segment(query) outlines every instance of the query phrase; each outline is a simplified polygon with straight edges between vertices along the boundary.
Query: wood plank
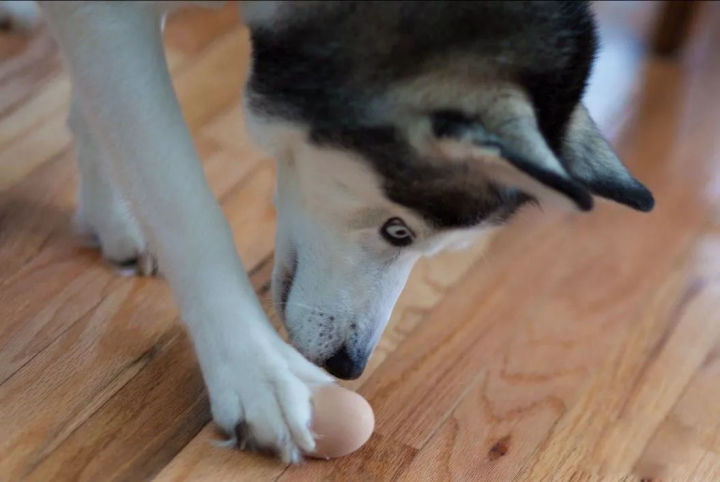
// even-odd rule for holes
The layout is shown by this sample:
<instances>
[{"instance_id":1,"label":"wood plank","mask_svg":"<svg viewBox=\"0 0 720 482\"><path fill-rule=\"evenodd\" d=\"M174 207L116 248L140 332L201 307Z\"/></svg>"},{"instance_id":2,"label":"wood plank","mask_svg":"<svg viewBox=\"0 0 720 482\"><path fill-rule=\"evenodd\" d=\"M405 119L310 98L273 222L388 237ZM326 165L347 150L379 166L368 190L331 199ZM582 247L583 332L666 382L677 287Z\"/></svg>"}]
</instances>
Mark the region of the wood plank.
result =
<instances>
[{"instance_id":1,"label":"wood plank","mask_svg":"<svg viewBox=\"0 0 720 482\"><path fill-rule=\"evenodd\" d=\"M520 476L524 480L534 480L551 469L562 477L571 477L579 471L596 473L602 476L616 477L630 472L648 440L716 341L720 328L710 315L720 306L720 286L687 271L684 265L678 272L674 272L632 329L583 391L582 396L563 417Z\"/></svg>"},{"instance_id":2,"label":"wood plank","mask_svg":"<svg viewBox=\"0 0 720 482\"><path fill-rule=\"evenodd\" d=\"M51 82L62 69L60 55L56 45L46 28L42 27L40 31L31 36L18 39L13 38L9 35L2 35L2 45L12 44L15 48L7 51L0 51L0 93L0 116L6 115L28 103L36 103L35 95L43 96L47 89L46 82ZM178 67L186 58L200 53L221 34L239 25L235 5L229 5L218 10L202 8L192 8L172 14L166 24L164 35L171 67Z\"/></svg>"},{"instance_id":3,"label":"wood plank","mask_svg":"<svg viewBox=\"0 0 720 482\"><path fill-rule=\"evenodd\" d=\"M37 166L46 162L59 153L67 149L71 138L66 125L66 112L62 111L52 115L38 125L30 132L13 142L0 153L0 165L3 173L0 179L0 190L5 189L18 181L34 170Z\"/></svg>"},{"instance_id":4,"label":"wood plank","mask_svg":"<svg viewBox=\"0 0 720 482\"><path fill-rule=\"evenodd\" d=\"M74 322L76 318L63 311L58 314L54 312L69 302L78 313L82 313L82 306L91 306L96 302L91 295L81 305L66 297L82 289L89 280L96 284L114 274L98 262L98 257L89 251L80 249L80 241L73 235L69 221L69 207L74 189L73 182L58 183L58 176L67 175L74 181L74 172L68 166L69 158L62 163L55 163L42 170L40 180L36 177L31 181L39 198L33 204L16 197L28 192L24 184L0 196L3 201L1 210L7 212L5 219L16 227L1 245L0 254L6 255L12 262L4 267L7 287L0 295L0 300L5 300L0 310L5 322L0 331L0 346L7 347L0 352L0 358L3 362L0 372L0 381L4 380ZM217 194L222 195L236 185L261 163L261 158L247 148L241 155L243 159L239 161L234 153L217 153L209 156L206 165L207 173ZM266 163L263 180L253 187L272 191L272 166ZM86 254L79 264L72 259L79 251ZM6 300L26 300L21 309ZM253 214L256 218L268 215L266 210L256 210ZM253 244L262 251L261 258L267 254L268 247ZM26 233L39 230L34 242ZM261 202L268 197L255 191ZM43 307L36 300L46 300L47 306ZM48 210L51 199L55 201L55 206ZM235 222L243 223L243 217L238 217ZM0 285L3 279L3 270L0 270ZM38 250L48 245L38 256ZM64 204L62 211L54 212ZM261 221L257 226L265 226Z\"/></svg>"},{"instance_id":5,"label":"wood plank","mask_svg":"<svg viewBox=\"0 0 720 482\"><path fill-rule=\"evenodd\" d=\"M410 463L418 451L413 448L396 442L376 433L372 437L361 450L351 456L340 459L327 461L319 460L308 460L304 464L292 467L278 479L282 481L316 481L320 480L337 482L354 481L365 481L370 482L395 480Z\"/></svg>"},{"instance_id":6,"label":"wood plank","mask_svg":"<svg viewBox=\"0 0 720 482\"><path fill-rule=\"evenodd\" d=\"M7 115L38 92L42 90L47 81L53 78L61 68L61 59L57 46L47 30L43 28L34 35L25 38L18 42L19 51L7 53L0 63L0 116Z\"/></svg>"},{"instance_id":7,"label":"wood plank","mask_svg":"<svg viewBox=\"0 0 720 482\"><path fill-rule=\"evenodd\" d=\"M47 211L37 210L28 218L26 210L11 209L9 221L21 216L24 222L18 222L15 226L37 221L40 232L38 244L33 247L21 229L12 232L19 235L17 243L3 242L1 247L6 250L7 258L16 262L7 274L8 276L21 267L25 267L24 283L14 279L12 286L16 292L28 293L30 297L24 306L37 308L43 305L32 301L33 292L50 301L49 305L36 315L20 312L9 304L4 305L11 309L17 324L10 320L3 326L5 335L1 339L14 349L0 352L9 363L3 363L6 378L32 358L34 363L18 377L30 376L19 385L7 384L2 386L5 402L19 410L8 410L15 415L19 415L26 409L24 396L35 396L39 390L59 395L58 388L47 376L54 377L68 368L63 361L73 366L88 344L77 346L77 337L83 334L83 327L92 330L93 325L87 326L88 320L102 323L97 318L97 296L112 301L113 295L122 294L128 282L108 282L115 277L107 269L97 263L97 256L91 256L79 265L76 259L63 264L62 258L69 257L67 245L72 236L68 229L68 215L51 217ZM144 345L141 341L124 357L107 357L110 362L104 375L99 372L94 372L98 377L88 377L80 372L81 379L62 377L55 383L69 392L67 412L55 412L55 416L48 419L39 418L44 430L34 435L50 434L44 445L39 446L25 458L19 457L9 466L4 466L8 473L15 473L24 466L22 461L43 456L94 411L91 407L104 403L121 385L114 385L113 381L127 376L131 378L137 367L133 360L144 353ZM249 175L260 159L255 151L243 144L244 135L239 126L232 143L235 152L217 151L207 157L205 164L207 174L216 193L221 196L237 185L239 180ZM252 208L255 202L267 204L268 195L262 196L263 192L271 193L273 180L272 166L268 166L257 174L265 181L251 183L252 189L243 194L229 196L231 208L233 200L239 199L247 208L232 211L230 218L239 229L247 232L246 221L259 228L258 235L272 238L272 219L266 210ZM29 185L38 197L57 203L58 199L65 199L68 211L74 189L74 170L70 165L69 155L40 172L40 178L35 176L25 185L20 186L8 195L8 199L14 199L17 192L27 196ZM147 332L146 345L156 343L174 314L174 310L167 294L146 287L146 299L165 300L163 316L162 303L147 313L148 317L157 316L160 322ZM214 92L219 96L220 101L208 104L202 98L203 108L194 110L194 118L198 119L199 137L201 144L207 144L203 124L212 119L217 109L225 108L228 99L237 97L237 85L231 87L229 78L226 90L215 88ZM31 443L37 444L37 439L32 439L33 429L29 426L7 424L7 436L0 449L6 454L14 449L23 454ZM178 76L177 85L181 99L193 102L197 97L197 88L201 90L207 86L194 84L191 78L199 72L189 69ZM241 251L243 246L252 246L243 256L251 265L268 253L268 246L253 241L245 235L245 243L240 243ZM37 268L27 268L34 255L61 225L64 236L64 240L51 239L53 248L42 252L44 259L34 258ZM238 29L236 35L219 42L219 51L228 57L233 48L233 40L242 38L242 31ZM58 281L50 291L27 290L24 286L32 286L36 288L35 279ZM226 116L227 120L222 119L209 125L209 133L215 128L223 127L223 123L236 120L236 115ZM142 296L136 294L125 301L130 304L145 305ZM58 183L59 175L70 174L71 182ZM82 290L88 283L95 288L96 296ZM47 346L52 344L52 348L42 354L36 361L33 357ZM37 382L38 378L44 378L51 383L40 383L26 384L30 380ZM111 311L102 313L107 318L106 323L114 318ZM16 203L2 203L5 208L17 207ZM43 233L49 218L51 222L47 234ZM82 293L79 306L74 293ZM76 414L69 421L62 420L69 414ZM47 140L47 131L37 134ZM121 323L128 321L124 315L118 318ZM40 179L45 179L48 186L42 187ZM55 119L64 119L65 113L60 113ZM54 339L61 334L65 335L54 344ZM34 206L24 201L20 206ZM85 410L81 409L84 403L90 404ZM263 231L262 226L268 226L270 231ZM36 371L36 376L28 375L30 371ZM14 290L3 294L13 296ZM255 200L247 199L248 192ZM37 322L27 322L28 317ZM21 434L31 434L30 439ZM53 255L61 259L53 261ZM242 217L248 211L250 216ZM17 256L26 251L27 255ZM76 328L67 332L68 327ZM84 388L78 391L78 385ZM15 419L21 422L23 418Z\"/></svg>"},{"instance_id":8,"label":"wood plank","mask_svg":"<svg viewBox=\"0 0 720 482\"><path fill-rule=\"evenodd\" d=\"M498 367L491 367L463 397L462 401L422 449L399 479L403 481L466 480L511 480L517 468L516 464L534 450L544 438L544 432L536 428L551 426L565 409L563 401L548 390L534 398L503 395L502 390L512 382L502 380L509 375L498 372ZM563 374L558 374L559 379L563 379Z\"/></svg>"},{"instance_id":9,"label":"wood plank","mask_svg":"<svg viewBox=\"0 0 720 482\"><path fill-rule=\"evenodd\" d=\"M246 27L236 26L215 40L199 54L191 64L179 71L172 81L179 98L187 126L194 132L218 113L226 110L238 102L244 80L247 74L249 53L249 35ZM236 61L229 61L229 59L239 59Z\"/></svg>"},{"instance_id":10,"label":"wood plank","mask_svg":"<svg viewBox=\"0 0 720 482\"><path fill-rule=\"evenodd\" d=\"M238 13L238 5L234 2L228 2L228 4L220 8L190 7L174 11L166 20L164 35L166 49L176 52L181 52L185 55L192 56L199 54L219 37L240 25Z\"/></svg>"},{"instance_id":11,"label":"wood plank","mask_svg":"<svg viewBox=\"0 0 720 482\"><path fill-rule=\"evenodd\" d=\"M169 460L206 422L209 409L201 375L197 368L191 344L178 325L177 329L167 333L168 337L153 346L152 351L144 357L151 359L150 364L142 369L125 384L86 421L79 426L46 456L32 461L22 474L22 479L39 481L56 480L143 480L154 471L155 458Z\"/></svg>"},{"instance_id":12,"label":"wood plank","mask_svg":"<svg viewBox=\"0 0 720 482\"><path fill-rule=\"evenodd\" d=\"M716 342L714 347L707 355L680 398L658 427L634 467L634 472L643 477L658 480L716 480L720 473L720 390L717 381L720 370L720 344ZM717 267L717 250L719 246L717 235L700 240L693 251L703 277L708 277L710 283L717 283L717 277L712 277L712 270ZM697 348L693 346L688 348L683 356L695 357ZM714 320L712 314L706 318L710 324Z\"/></svg>"},{"instance_id":13,"label":"wood plank","mask_svg":"<svg viewBox=\"0 0 720 482\"><path fill-rule=\"evenodd\" d=\"M219 447L218 442L222 441L222 434L218 433L214 425L208 424L173 459L153 480L157 482L204 481L220 482L224 481L241 482L255 482L276 480L285 467L277 461L263 455L237 451L233 448Z\"/></svg>"},{"instance_id":14,"label":"wood plank","mask_svg":"<svg viewBox=\"0 0 720 482\"><path fill-rule=\"evenodd\" d=\"M70 223L76 180L76 172L71 166L72 160L69 151L54 158L40 167L30 179L25 179L11 189L0 193L0 257L3 261L0 265L0 286L5 286L14 275L31 261L44 253L45 248L66 250L74 244Z\"/></svg>"},{"instance_id":15,"label":"wood plank","mask_svg":"<svg viewBox=\"0 0 720 482\"><path fill-rule=\"evenodd\" d=\"M64 333L86 309L96 308L98 297L110 297L118 287L114 285L106 291L103 286L115 278L114 274L98 262L97 256L89 256L79 265L76 258L63 263L69 249L58 242L52 249L43 251L43 256L35 261L36 269L25 267L23 277L12 282L12 290L1 293L17 299L16 293L25 293L29 298L25 305L30 310L43 309L34 316L28 312L19 312L14 308L4 328L16 327L18 331L9 334L5 331L4 339L10 348L0 351L8 363L3 363L3 369L10 374L62 333L65 340L72 340L84 331L82 326L69 333ZM248 146L241 150L243 144L236 139L244 137L242 133L235 136L234 146L240 153L228 152L210 154L205 164L207 175L217 194L225 198L231 224L239 236L238 245L244 260L252 265L271 251L271 245L260 243L245 233L254 232L247 226L253 226L257 235L272 240L274 215L268 202L274 181L273 167ZM165 311L157 311L163 304L147 312L148 317L157 317L159 322L156 327L160 333L175 312L163 283L154 290L145 285L146 296L137 293L126 302L145 306L149 300L164 301ZM33 362L38 375L26 378L35 381L45 373L51 376L55 372L47 367L64 367L62 361L75 362L73 354L64 353L74 342L60 342L55 345L64 347L59 352L52 350ZM108 357L111 362L106 374L93 382L93 378L83 377L91 396L96 382L100 387L114 376L123 363L123 358ZM19 406L25 405L21 394L32 395L27 390L38 383L23 388L0 386L0 391L7 390ZM79 306L71 293L81 292L88 283L95 287L97 295L92 296L86 291ZM142 354L143 343L139 342L132 352L124 357L131 360ZM39 291L35 280L48 280L51 291ZM236 188L241 180L249 176L251 180L246 190ZM48 307L33 301L32 294L40 295L37 299L50 300ZM65 385L65 390L76 391L79 379ZM150 330L147 341L151 344L156 341L158 334ZM74 310L79 315L70 317L68 309ZM82 395L78 400L72 398L73 403L83 403ZM106 322L114 317L105 311ZM233 122L233 116L226 116L225 122ZM47 386L57 394L58 386ZM12 440L12 430L8 430L8 442ZM48 174L49 182L53 179L55 172ZM266 209L256 208L255 203L263 205ZM131 281L116 281L122 286ZM205 132L201 131L199 137L204 140ZM53 260L53 255L59 256L61 260ZM75 282L67 283L72 278L78 278ZM26 286L33 286L35 290L28 290ZM120 316L119 322L128 322ZM53 425L46 420L49 429ZM27 322L28 318L37 322Z\"/></svg>"},{"instance_id":16,"label":"wood plank","mask_svg":"<svg viewBox=\"0 0 720 482\"><path fill-rule=\"evenodd\" d=\"M210 417L207 396L190 342L178 320L174 318L169 329L162 330L162 337L137 358L145 362L143 368L133 370L137 375L129 377L127 383L119 387L117 392L84 420L45 456L36 457L22 474L30 480L143 480L155 474L206 425ZM260 296L271 267L269 260L265 260L250 277ZM135 347L141 337L127 337Z\"/></svg>"},{"instance_id":17,"label":"wood plank","mask_svg":"<svg viewBox=\"0 0 720 482\"><path fill-rule=\"evenodd\" d=\"M0 285L32 261L40 248L50 243L51 249L43 255L54 257L58 248L63 250L61 256L69 257L67 245L72 253L78 251L78 241L72 237L69 220L77 176L67 153L46 168L40 169L32 181L0 194L0 217L16 228L6 235L0 234L0 255L10 261L0 265ZM0 151L0 163L3 167L3 179L13 185L30 172L48 163L44 157L64 148L70 137L64 125L65 112L51 114L48 121L56 126L52 136L44 124L29 137L23 136ZM3 365L4 375L0 377L0 382L35 354L34 350L28 351L28 341L43 329L43 339L50 340L76 320L71 317L49 329L46 322L51 320L20 311L6 303L13 312L0 332L0 346L12 345L14 349L2 351L2 357L13 362ZM249 146L247 137L239 126L231 146L234 152L226 151L208 158L205 164L215 191L229 189L250 171L259 159L259 154ZM237 110L202 129L200 124L211 120L232 99L237 97L237 85L226 84L213 90L217 101L207 102L208 96L201 96L203 85L193 83L192 78L205 72L190 69L178 75L176 86L181 99L188 103L193 99L202 98L203 109L195 109L193 116L199 122L197 131L210 132L237 119ZM210 53L219 52L227 57L246 37L245 29L237 28L210 48ZM76 275L66 271L53 273L59 289ZM198 137L200 147L207 144L208 135L200 133ZM56 85L53 90L59 96L68 94ZM83 268L70 264L63 265L79 273ZM234 70L239 78L244 74L241 66ZM36 339L35 343L38 350L47 345ZM49 273L38 272L34 279L41 279ZM216 53L205 57L216 61L219 57ZM25 285L15 279L16 290ZM28 317L38 323L27 323ZM221 142L224 137L213 134ZM48 260L37 261L41 265Z\"/></svg>"},{"instance_id":18,"label":"wood plank","mask_svg":"<svg viewBox=\"0 0 720 482\"><path fill-rule=\"evenodd\" d=\"M605 203L589 216L527 212L482 255L482 246L419 263L363 378L344 385L361 390L374 406L379 425L369 443L354 455L331 461L311 461L291 469L268 458L212 446L218 435L209 421L207 399L192 352L165 284L161 280L116 278L93 251L82 248L69 227L76 181L68 133L61 130L69 87L67 77L60 73L56 48L43 37L0 47L0 52L23 58L0 60L0 93L0 218L0 427L0 480L98 480L227 480L711 480L720 479L720 392L716 390L720 351L715 313L718 300L719 195L720 101L713 96L720 73L713 19L720 19L720 8L708 5L714 16L699 18L698 31L683 62L651 60L641 69L600 76L612 88L598 91L596 103L626 87L631 95L606 112L611 134L635 173L655 191L659 202L655 213L645 217ZM221 11L191 10L170 18L165 36L176 85L214 193L221 198L245 265L258 265L253 281L266 307L275 219L271 203L274 169L244 136L238 89L246 70L247 32L236 24L233 5ZM602 4L600 10L618 9L623 20L633 16L632 6Z\"/></svg>"},{"instance_id":19,"label":"wood plank","mask_svg":"<svg viewBox=\"0 0 720 482\"><path fill-rule=\"evenodd\" d=\"M38 125L46 121L48 116L59 112L64 113L67 109L67 104L70 94L70 80L66 73L60 71L44 85L42 89L16 109L0 119L0 149L4 149L7 144L23 135L29 134L30 129L37 129Z\"/></svg>"},{"instance_id":20,"label":"wood plank","mask_svg":"<svg viewBox=\"0 0 720 482\"><path fill-rule=\"evenodd\" d=\"M247 32L244 27L236 25L224 35L216 39L194 56L181 54L172 49L170 71L174 73L173 82L189 127L195 131L216 114L227 109L238 97L247 68L247 62L227 62L228 58L236 55L243 59L247 59L248 43ZM66 74L60 74L60 65L53 72L55 78L44 92L42 98L45 102L32 101L20 107L17 113L6 120L6 125L14 126L0 137L0 191L13 185L40 165L69 148L72 138L66 124L67 110L69 103L70 88ZM209 71L216 71L217 75L204 75ZM35 60L39 64L45 66L40 60ZM193 101L202 97L202 102ZM190 62L193 57L196 61Z\"/></svg>"},{"instance_id":21,"label":"wood plank","mask_svg":"<svg viewBox=\"0 0 720 482\"><path fill-rule=\"evenodd\" d=\"M80 425L83 419L67 421L68 414L78 414L83 406L95 397L109 397L104 391L107 384L127 371L135 370L136 361L155 346L175 324L176 312L165 283L158 279L119 279L109 270L90 260L79 266L76 258L64 263L72 269L89 272L83 277L67 282L75 276L69 273L51 273L48 268L41 265L36 276L44 276L58 284L63 281L58 294L46 297L47 303L35 301L27 304L40 312L30 319L39 321L34 324L23 324L7 341L8 345L1 353L22 368L0 386L0 399L6 409L0 415L0 423L5 429L4 440L0 442L0 473L17 473L15 467L24 467L43 450L40 446L22 456L28 446L37 446L39 440L45 440L65 424ZM265 164L251 174L247 189L238 189L225 196L225 204L231 226L238 235L236 241L240 253L247 266L254 266L271 253L274 228L274 215L267 202L273 183L273 165ZM56 336L47 349L35 351L28 344L39 344L43 341L31 337L42 329ZM81 291L89 283L95 286L94 291L84 291L84 304L77 306L73 294ZM51 406L32 404L32 400L39 402L51 394L59 401ZM103 347L101 359L86 355L94 346ZM17 320L25 320L29 316L20 312ZM128 343L102 343L125 339ZM20 290L27 284L13 284ZM266 209L253 203L263 203ZM80 413L84 418L92 413ZM119 295L120 301L112 302ZM59 312L64 316L52 316Z\"/></svg>"}]
</instances>

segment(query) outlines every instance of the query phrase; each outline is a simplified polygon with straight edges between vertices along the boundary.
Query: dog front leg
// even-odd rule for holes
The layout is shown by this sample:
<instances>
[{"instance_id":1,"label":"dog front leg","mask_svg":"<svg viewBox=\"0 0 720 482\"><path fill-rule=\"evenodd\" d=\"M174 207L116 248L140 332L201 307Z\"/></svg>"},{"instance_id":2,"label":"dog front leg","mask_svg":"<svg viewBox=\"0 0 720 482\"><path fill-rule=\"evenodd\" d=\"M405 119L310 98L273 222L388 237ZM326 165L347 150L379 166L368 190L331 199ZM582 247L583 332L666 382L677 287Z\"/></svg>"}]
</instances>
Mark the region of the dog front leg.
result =
<instances>
[{"instance_id":1,"label":"dog front leg","mask_svg":"<svg viewBox=\"0 0 720 482\"><path fill-rule=\"evenodd\" d=\"M310 396L313 385L330 382L329 377L283 342L267 321L233 245L231 231L207 183L171 85L160 35L161 12L149 2L46 2L42 4L52 31L60 44L74 83L75 101L87 127L108 157L111 177L139 220L149 247L157 257L160 269L170 284L184 320L193 339L209 393L214 420L229 434L239 434L245 443L278 452L285 461L299 461L301 451L313 450L314 442L309 427L311 413Z\"/></svg>"}]
</instances>

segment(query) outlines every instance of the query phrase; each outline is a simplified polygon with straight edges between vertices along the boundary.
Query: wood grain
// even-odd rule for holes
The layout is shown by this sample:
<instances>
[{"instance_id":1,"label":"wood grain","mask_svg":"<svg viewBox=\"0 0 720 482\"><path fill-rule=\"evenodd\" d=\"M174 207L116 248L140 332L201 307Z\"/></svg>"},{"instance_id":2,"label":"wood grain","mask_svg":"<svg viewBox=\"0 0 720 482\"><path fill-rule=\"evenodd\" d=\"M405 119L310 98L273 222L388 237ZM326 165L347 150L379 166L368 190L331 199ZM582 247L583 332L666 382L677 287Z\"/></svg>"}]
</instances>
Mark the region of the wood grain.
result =
<instances>
[{"instance_id":1,"label":"wood grain","mask_svg":"<svg viewBox=\"0 0 720 482\"><path fill-rule=\"evenodd\" d=\"M265 457L214 446L222 437L210 422L207 398L192 349L163 279L121 278L75 235L70 226L77 180L70 136L65 126L70 87L54 43L43 29L26 39L0 37L0 428L0 480L283 480L461 480L718 480L720 476L720 322L720 136L720 99L715 94L720 77L719 40L720 4L703 7L681 57L666 60L646 57L639 46L653 9L605 3L597 7L607 38L589 98L620 153L657 196L657 210L646 216L603 202L588 216L526 209L510 227L485 244L418 263L363 377L343 384L365 395L376 410L377 430L367 445L348 457L288 467ZM248 67L249 39L232 6L217 10L190 9L168 19L165 37L174 83L210 183L231 224L238 250L265 307L272 260L275 215L271 204L275 166L251 145L244 132L239 92Z\"/></svg>"}]
</instances>

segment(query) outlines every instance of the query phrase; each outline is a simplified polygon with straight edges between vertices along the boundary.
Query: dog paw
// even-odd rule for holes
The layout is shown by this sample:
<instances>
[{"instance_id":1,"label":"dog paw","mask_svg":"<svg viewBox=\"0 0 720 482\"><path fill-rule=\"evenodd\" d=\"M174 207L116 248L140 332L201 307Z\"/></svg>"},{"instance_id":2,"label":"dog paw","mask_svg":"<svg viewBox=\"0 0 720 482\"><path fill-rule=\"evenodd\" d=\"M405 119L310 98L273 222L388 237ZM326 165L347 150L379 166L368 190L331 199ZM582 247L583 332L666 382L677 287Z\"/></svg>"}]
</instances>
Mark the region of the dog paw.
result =
<instances>
[{"instance_id":1,"label":"dog paw","mask_svg":"<svg viewBox=\"0 0 720 482\"><path fill-rule=\"evenodd\" d=\"M312 416L311 397L313 390L321 385L331 383L333 379L323 371L305 359L291 347L278 338L277 342L267 344L254 338L252 350L236 345L234 352L222 358L215 356L205 363L204 372L210 396L212 414L216 423L230 438L228 443L240 448L274 455L287 463L296 463L302 460L302 454L312 451L316 446L310 426Z\"/></svg>"},{"instance_id":2,"label":"dog paw","mask_svg":"<svg viewBox=\"0 0 720 482\"><path fill-rule=\"evenodd\" d=\"M87 244L100 249L104 258L116 267L119 274L127 276L137 275L144 276L151 276L158 273L158 264L155 256L148 251L143 235L135 219L126 207L114 204L103 198L100 202L82 202L75 215L74 222L75 229L87 240Z\"/></svg>"},{"instance_id":3,"label":"dog paw","mask_svg":"<svg viewBox=\"0 0 720 482\"><path fill-rule=\"evenodd\" d=\"M115 263L118 273L123 276L154 276L159 274L157 259L154 255L147 251L145 251L136 253L135 257L129 258L122 262Z\"/></svg>"}]
</instances>

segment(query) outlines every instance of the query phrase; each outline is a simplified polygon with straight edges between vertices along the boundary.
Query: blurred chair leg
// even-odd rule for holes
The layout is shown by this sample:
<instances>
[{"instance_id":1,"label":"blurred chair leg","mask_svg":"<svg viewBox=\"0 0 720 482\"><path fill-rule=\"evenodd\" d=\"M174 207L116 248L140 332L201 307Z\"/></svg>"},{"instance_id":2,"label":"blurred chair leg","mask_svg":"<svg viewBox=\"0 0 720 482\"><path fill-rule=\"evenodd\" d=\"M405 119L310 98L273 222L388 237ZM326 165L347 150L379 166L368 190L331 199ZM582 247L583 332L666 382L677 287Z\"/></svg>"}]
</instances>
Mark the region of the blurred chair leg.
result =
<instances>
[{"instance_id":1,"label":"blurred chair leg","mask_svg":"<svg viewBox=\"0 0 720 482\"><path fill-rule=\"evenodd\" d=\"M661 7L656 23L652 39L652 49L657 55L669 56L673 55L679 51L688 36L693 17L700 2L689 0L666 0L662 2Z\"/></svg>"}]
</instances>

